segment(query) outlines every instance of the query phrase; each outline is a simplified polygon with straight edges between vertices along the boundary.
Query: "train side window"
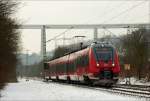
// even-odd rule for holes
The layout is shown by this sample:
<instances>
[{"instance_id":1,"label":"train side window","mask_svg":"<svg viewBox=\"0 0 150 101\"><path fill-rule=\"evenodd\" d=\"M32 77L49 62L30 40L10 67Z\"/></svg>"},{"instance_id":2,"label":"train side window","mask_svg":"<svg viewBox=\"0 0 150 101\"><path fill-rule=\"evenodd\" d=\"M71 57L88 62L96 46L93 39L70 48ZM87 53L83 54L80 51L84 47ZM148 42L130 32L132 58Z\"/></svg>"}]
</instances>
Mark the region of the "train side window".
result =
<instances>
[{"instance_id":1,"label":"train side window","mask_svg":"<svg viewBox=\"0 0 150 101\"><path fill-rule=\"evenodd\" d=\"M56 72L59 72L58 64L56 64Z\"/></svg>"},{"instance_id":2,"label":"train side window","mask_svg":"<svg viewBox=\"0 0 150 101\"><path fill-rule=\"evenodd\" d=\"M70 73L71 69L70 71L71 65L70 61L68 64L68 70Z\"/></svg>"},{"instance_id":3,"label":"train side window","mask_svg":"<svg viewBox=\"0 0 150 101\"><path fill-rule=\"evenodd\" d=\"M61 65L59 64L57 64L58 72L61 72Z\"/></svg>"},{"instance_id":4,"label":"train side window","mask_svg":"<svg viewBox=\"0 0 150 101\"><path fill-rule=\"evenodd\" d=\"M81 65L81 60L80 55L78 58L77 56L76 63L77 67L80 67Z\"/></svg>"},{"instance_id":5,"label":"train side window","mask_svg":"<svg viewBox=\"0 0 150 101\"><path fill-rule=\"evenodd\" d=\"M72 62L70 62L69 65L69 70L71 73L72 69Z\"/></svg>"},{"instance_id":6,"label":"train side window","mask_svg":"<svg viewBox=\"0 0 150 101\"><path fill-rule=\"evenodd\" d=\"M53 70L53 66L50 66L50 70L49 70L52 74Z\"/></svg>"},{"instance_id":7,"label":"train side window","mask_svg":"<svg viewBox=\"0 0 150 101\"><path fill-rule=\"evenodd\" d=\"M69 64L68 62L68 67L67 68L69 69L66 69L70 72L76 71L75 70L75 69L74 65L75 67L74 62L70 62Z\"/></svg>"},{"instance_id":8,"label":"train side window","mask_svg":"<svg viewBox=\"0 0 150 101\"><path fill-rule=\"evenodd\" d=\"M51 66L49 66L49 71L51 74L52 69L51 71Z\"/></svg>"},{"instance_id":9,"label":"train side window","mask_svg":"<svg viewBox=\"0 0 150 101\"><path fill-rule=\"evenodd\" d=\"M55 64L53 67L54 67L54 73L58 72L57 71Z\"/></svg>"},{"instance_id":10,"label":"train side window","mask_svg":"<svg viewBox=\"0 0 150 101\"><path fill-rule=\"evenodd\" d=\"M79 59L79 66L82 66L82 56L80 56Z\"/></svg>"},{"instance_id":11,"label":"train side window","mask_svg":"<svg viewBox=\"0 0 150 101\"><path fill-rule=\"evenodd\" d=\"M69 72L70 64L68 61L67 66L67 72Z\"/></svg>"},{"instance_id":12,"label":"train side window","mask_svg":"<svg viewBox=\"0 0 150 101\"><path fill-rule=\"evenodd\" d=\"M82 55L82 67L85 67L89 65L89 60L88 55L84 55L83 57Z\"/></svg>"},{"instance_id":13,"label":"train side window","mask_svg":"<svg viewBox=\"0 0 150 101\"><path fill-rule=\"evenodd\" d=\"M62 64L64 65L63 68L63 72L66 73L66 63Z\"/></svg>"},{"instance_id":14,"label":"train side window","mask_svg":"<svg viewBox=\"0 0 150 101\"><path fill-rule=\"evenodd\" d=\"M61 72L64 72L64 63L62 63L60 64Z\"/></svg>"},{"instance_id":15,"label":"train side window","mask_svg":"<svg viewBox=\"0 0 150 101\"><path fill-rule=\"evenodd\" d=\"M66 67L66 63L63 63L63 71L65 74Z\"/></svg>"},{"instance_id":16,"label":"train side window","mask_svg":"<svg viewBox=\"0 0 150 101\"><path fill-rule=\"evenodd\" d=\"M84 68L85 64L85 56L83 56L82 59L82 65Z\"/></svg>"},{"instance_id":17,"label":"train side window","mask_svg":"<svg viewBox=\"0 0 150 101\"><path fill-rule=\"evenodd\" d=\"M57 64L57 67L59 73L60 71L60 64Z\"/></svg>"},{"instance_id":18,"label":"train side window","mask_svg":"<svg viewBox=\"0 0 150 101\"><path fill-rule=\"evenodd\" d=\"M76 71L76 63L74 59L73 66L73 71Z\"/></svg>"},{"instance_id":19,"label":"train side window","mask_svg":"<svg viewBox=\"0 0 150 101\"><path fill-rule=\"evenodd\" d=\"M48 63L44 63L44 69L48 69L49 68Z\"/></svg>"},{"instance_id":20,"label":"train side window","mask_svg":"<svg viewBox=\"0 0 150 101\"><path fill-rule=\"evenodd\" d=\"M70 61L69 66L69 70L71 73L72 67L72 63Z\"/></svg>"},{"instance_id":21,"label":"train side window","mask_svg":"<svg viewBox=\"0 0 150 101\"><path fill-rule=\"evenodd\" d=\"M87 54L85 57L84 55L85 66L88 66L89 64L89 58Z\"/></svg>"},{"instance_id":22,"label":"train side window","mask_svg":"<svg viewBox=\"0 0 150 101\"><path fill-rule=\"evenodd\" d=\"M66 63L63 63L63 71L65 74L66 70Z\"/></svg>"},{"instance_id":23,"label":"train side window","mask_svg":"<svg viewBox=\"0 0 150 101\"><path fill-rule=\"evenodd\" d=\"M52 69L53 74L56 70L55 66L53 64Z\"/></svg>"},{"instance_id":24,"label":"train side window","mask_svg":"<svg viewBox=\"0 0 150 101\"><path fill-rule=\"evenodd\" d=\"M77 57L76 62L77 67L79 67L79 57Z\"/></svg>"},{"instance_id":25,"label":"train side window","mask_svg":"<svg viewBox=\"0 0 150 101\"><path fill-rule=\"evenodd\" d=\"M62 72L62 66L60 62L59 66L59 70L61 71L58 72Z\"/></svg>"},{"instance_id":26,"label":"train side window","mask_svg":"<svg viewBox=\"0 0 150 101\"><path fill-rule=\"evenodd\" d=\"M84 56L81 56L81 65L83 68L85 64L85 60Z\"/></svg>"}]
</instances>

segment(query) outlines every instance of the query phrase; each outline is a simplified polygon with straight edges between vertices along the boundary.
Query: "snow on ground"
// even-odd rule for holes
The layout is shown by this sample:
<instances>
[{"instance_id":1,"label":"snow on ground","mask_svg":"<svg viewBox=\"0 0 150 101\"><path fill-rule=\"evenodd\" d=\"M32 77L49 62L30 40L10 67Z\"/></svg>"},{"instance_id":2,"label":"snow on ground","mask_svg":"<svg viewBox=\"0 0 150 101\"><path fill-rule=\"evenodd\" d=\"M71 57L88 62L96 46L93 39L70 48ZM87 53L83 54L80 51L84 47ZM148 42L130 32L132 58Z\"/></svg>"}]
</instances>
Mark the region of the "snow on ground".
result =
<instances>
[{"instance_id":1,"label":"snow on ground","mask_svg":"<svg viewBox=\"0 0 150 101\"><path fill-rule=\"evenodd\" d=\"M144 79L138 80L136 78L132 77L130 79L130 83L133 85L145 85L150 86L150 82L146 82ZM129 78L124 78L126 79L120 79L118 83L121 84L126 84L126 80L128 79L129 81Z\"/></svg>"},{"instance_id":2,"label":"snow on ground","mask_svg":"<svg viewBox=\"0 0 150 101\"><path fill-rule=\"evenodd\" d=\"M1 96L0 101L15 101L19 100L20 101L29 100L31 101L36 100L41 101L39 100L54 101L62 101L66 100L70 101L74 100L81 101L85 100L90 101L111 101L138 101L145 100L136 97L126 96L114 94L109 93L109 92L94 90L86 88L77 87L69 85L65 85L53 83L54 82L46 83L41 81L33 80L26 81L25 79L20 79L18 83L9 83L6 87L1 93L2 97Z\"/></svg>"}]
</instances>

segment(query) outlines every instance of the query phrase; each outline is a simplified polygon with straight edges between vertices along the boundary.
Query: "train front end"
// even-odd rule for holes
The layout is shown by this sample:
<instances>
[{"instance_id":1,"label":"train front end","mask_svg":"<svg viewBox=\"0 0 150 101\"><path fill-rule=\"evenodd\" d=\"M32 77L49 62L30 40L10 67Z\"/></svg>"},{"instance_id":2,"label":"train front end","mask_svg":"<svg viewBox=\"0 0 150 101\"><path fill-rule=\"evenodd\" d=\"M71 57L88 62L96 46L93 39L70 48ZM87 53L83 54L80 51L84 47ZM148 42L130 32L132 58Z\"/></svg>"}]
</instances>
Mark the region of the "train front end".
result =
<instances>
[{"instance_id":1,"label":"train front end","mask_svg":"<svg viewBox=\"0 0 150 101\"><path fill-rule=\"evenodd\" d=\"M94 44L91 49L91 59L90 63L91 61L90 71L92 72L94 80L94 84L96 84L106 86L110 86L115 83L117 82L119 73L120 71L119 61L117 52L111 45L105 44Z\"/></svg>"}]
</instances>

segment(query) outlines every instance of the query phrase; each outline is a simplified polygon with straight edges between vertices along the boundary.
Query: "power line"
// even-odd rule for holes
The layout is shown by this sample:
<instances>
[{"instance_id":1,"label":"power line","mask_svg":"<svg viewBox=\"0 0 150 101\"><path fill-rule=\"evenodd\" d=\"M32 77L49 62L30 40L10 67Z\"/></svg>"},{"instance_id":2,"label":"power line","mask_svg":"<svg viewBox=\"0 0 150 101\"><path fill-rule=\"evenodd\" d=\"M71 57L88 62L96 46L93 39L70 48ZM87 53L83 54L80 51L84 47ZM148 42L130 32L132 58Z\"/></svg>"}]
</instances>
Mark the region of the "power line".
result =
<instances>
[{"instance_id":1,"label":"power line","mask_svg":"<svg viewBox=\"0 0 150 101\"><path fill-rule=\"evenodd\" d=\"M103 24L111 20L115 19L120 16L129 11L132 10L137 7L143 4L144 3L146 3L144 2L149 0L145 0L145 1L139 3L125 10L117 15L114 16L108 20L104 21ZM103 29L109 32L114 35L114 33L113 33L109 30L105 28Z\"/></svg>"},{"instance_id":2,"label":"power line","mask_svg":"<svg viewBox=\"0 0 150 101\"><path fill-rule=\"evenodd\" d=\"M59 35L56 36L51 39L50 39L45 42L50 42L52 40L57 39L55 38L59 37L72 29L74 27L70 27L72 28L67 29L59 34Z\"/></svg>"},{"instance_id":3,"label":"power line","mask_svg":"<svg viewBox=\"0 0 150 101\"><path fill-rule=\"evenodd\" d=\"M120 13L118 14L120 15L115 16L108 20L116 19L115 18L123 14L131 9L132 9L142 4L140 2L138 5L134 5L134 6ZM60 36L64 34L68 31L72 29L73 28L70 28L66 30L53 38L45 42L48 42L54 39L55 39ZM39 0L21 0L24 1L41 1ZM71 1L69 0L54 0L57 1ZM52 0L41 0L44 1L54 1ZM83 0L77 0L80 1L85 1ZM100 1L98 0L93 0L96 1ZM112 10L114 10L113 8ZM104 22L106 22L105 20ZM72 1L73 1L74 0L72 0ZM86 0L86 1L87 1L88 0ZM145 0L144 1L145 3ZM146 1L147 1L148 0L146 0ZM143 3L143 2L142 1L142 3Z\"/></svg>"},{"instance_id":4,"label":"power line","mask_svg":"<svg viewBox=\"0 0 150 101\"><path fill-rule=\"evenodd\" d=\"M143 1L143 2L141 2L135 5L133 5L133 6L120 13L117 15L111 18L109 20L103 22L104 23L108 22L108 21L112 20L131 10L132 10L137 7L143 4L143 3L145 3L145 1L148 1L148 0L141 0L141 1ZM117 8L112 8L112 9L110 9L110 11L104 14L107 14L107 13L111 12ZM121 3L118 5L119 7L122 6L123 3ZM106 30L105 28L104 28ZM139 0L140 1L140 0ZM102 16L103 17L103 16ZM107 30L108 31L108 30ZM112 33L112 32L111 33Z\"/></svg>"},{"instance_id":5,"label":"power line","mask_svg":"<svg viewBox=\"0 0 150 101\"><path fill-rule=\"evenodd\" d=\"M126 3L122 2L117 5L117 6L110 9L106 12L104 12L99 16L94 16L94 18L103 17L105 17L103 16L108 14L117 8L117 10L119 6L120 7L124 5ZM85 23L90 21L91 20L87 20Z\"/></svg>"},{"instance_id":6,"label":"power line","mask_svg":"<svg viewBox=\"0 0 150 101\"><path fill-rule=\"evenodd\" d=\"M114 16L110 19L103 22L103 24L118 17L127 12L130 10L132 10L138 6L144 3L146 3L144 2L149 0L144 0L144 1L137 4L129 8L122 12L117 15ZM113 33L109 30L105 28L103 29L113 34L114 36L114 33ZM112 11L117 8L113 8L113 9L110 10ZM119 7L123 4L121 3L120 3ZM109 13L108 11L106 14ZM102 15L101 17L103 17Z\"/></svg>"},{"instance_id":7,"label":"power line","mask_svg":"<svg viewBox=\"0 0 150 101\"><path fill-rule=\"evenodd\" d=\"M108 20L107 20L102 23L105 23L116 18L129 11L130 10L132 10L138 6L144 3L146 1L142 1L144 2L141 2L133 6L128 9L127 9L124 11L113 17ZM113 33L109 30L105 28L103 29L109 32L114 35L114 33Z\"/></svg>"},{"instance_id":8,"label":"power line","mask_svg":"<svg viewBox=\"0 0 150 101\"><path fill-rule=\"evenodd\" d=\"M146 2L144 1L142 2L141 2L127 9L115 16L114 16L108 20L107 20L102 23L105 23L111 20L115 19L125 13L129 11L130 10L132 10L137 7L143 4L144 3ZM105 28L103 29L109 32L114 35L114 33L113 33L109 30ZM146 1L147 1L148 0L146 0Z\"/></svg>"},{"instance_id":9,"label":"power line","mask_svg":"<svg viewBox=\"0 0 150 101\"><path fill-rule=\"evenodd\" d=\"M133 7L131 7L127 9L122 12L121 12L117 15L114 16L108 20L105 20L103 23L102 21L103 24L111 20L113 20L122 15L129 11L130 11L144 3L146 3L144 2L149 0L144 0L144 1L132 6Z\"/></svg>"}]
</instances>

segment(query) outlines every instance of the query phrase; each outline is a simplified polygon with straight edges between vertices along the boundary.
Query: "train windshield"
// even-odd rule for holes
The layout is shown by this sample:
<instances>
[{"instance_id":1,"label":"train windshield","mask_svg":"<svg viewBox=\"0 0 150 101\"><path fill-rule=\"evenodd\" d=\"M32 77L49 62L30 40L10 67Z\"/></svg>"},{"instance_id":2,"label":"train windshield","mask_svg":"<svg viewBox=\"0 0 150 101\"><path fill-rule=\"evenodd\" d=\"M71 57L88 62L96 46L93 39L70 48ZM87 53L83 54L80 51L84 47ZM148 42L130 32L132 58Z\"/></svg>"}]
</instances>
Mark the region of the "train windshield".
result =
<instances>
[{"instance_id":1,"label":"train windshield","mask_svg":"<svg viewBox=\"0 0 150 101\"><path fill-rule=\"evenodd\" d=\"M109 47L101 48L97 47L95 48L97 59L100 60L107 62L111 60L113 60L113 49L111 48L107 48Z\"/></svg>"}]
</instances>

